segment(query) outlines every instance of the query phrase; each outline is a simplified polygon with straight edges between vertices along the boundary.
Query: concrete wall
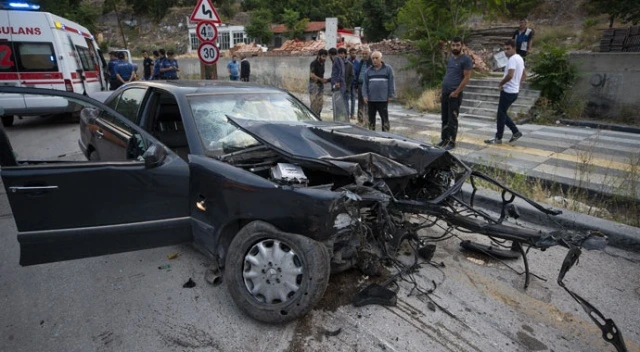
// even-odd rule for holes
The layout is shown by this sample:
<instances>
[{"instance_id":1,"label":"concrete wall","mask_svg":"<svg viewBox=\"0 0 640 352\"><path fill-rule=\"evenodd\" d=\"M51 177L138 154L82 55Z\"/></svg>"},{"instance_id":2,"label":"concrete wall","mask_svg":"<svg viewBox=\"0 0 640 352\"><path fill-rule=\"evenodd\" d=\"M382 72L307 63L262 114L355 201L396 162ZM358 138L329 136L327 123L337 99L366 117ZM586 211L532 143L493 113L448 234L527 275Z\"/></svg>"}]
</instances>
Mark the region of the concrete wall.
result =
<instances>
[{"instance_id":1,"label":"concrete wall","mask_svg":"<svg viewBox=\"0 0 640 352\"><path fill-rule=\"evenodd\" d=\"M274 85L293 91L307 91L310 63L316 58L312 56L256 56L258 57L247 57L251 64L251 80L258 83ZM396 90L401 96L409 91L420 91L419 79L415 70L406 70L409 61L402 55L384 55L382 60L393 68L396 80ZM200 62L196 59L178 59L181 70L180 75L184 78L199 78L200 72ZM229 77L226 66L230 58L220 58L217 64L218 77L222 80ZM325 77L330 77L331 69L331 62L328 57L325 66ZM136 62L139 66L139 73L141 73L141 62Z\"/></svg>"},{"instance_id":2,"label":"concrete wall","mask_svg":"<svg viewBox=\"0 0 640 352\"><path fill-rule=\"evenodd\" d=\"M279 86L289 90L306 90L310 70L309 67L315 57L311 56L284 56L280 57L272 56L248 57L248 59L251 63L251 80L260 83ZM405 94L409 91L420 91L419 79L415 70L406 70L408 63L407 57L400 55L385 55L382 60L391 66L394 70L397 94ZM228 74L225 66L227 61L218 64L218 74L220 79L228 78ZM328 57L325 66L325 77L329 78L331 71L331 62Z\"/></svg>"},{"instance_id":3,"label":"concrete wall","mask_svg":"<svg viewBox=\"0 0 640 352\"><path fill-rule=\"evenodd\" d=\"M594 117L608 117L623 113L637 112L640 107L640 64L640 53L573 53L569 56L571 61L578 65L579 71L579 77L575 89L578 96L583 97L587 100L587 112Z\"/></svg>"}]
</instances>

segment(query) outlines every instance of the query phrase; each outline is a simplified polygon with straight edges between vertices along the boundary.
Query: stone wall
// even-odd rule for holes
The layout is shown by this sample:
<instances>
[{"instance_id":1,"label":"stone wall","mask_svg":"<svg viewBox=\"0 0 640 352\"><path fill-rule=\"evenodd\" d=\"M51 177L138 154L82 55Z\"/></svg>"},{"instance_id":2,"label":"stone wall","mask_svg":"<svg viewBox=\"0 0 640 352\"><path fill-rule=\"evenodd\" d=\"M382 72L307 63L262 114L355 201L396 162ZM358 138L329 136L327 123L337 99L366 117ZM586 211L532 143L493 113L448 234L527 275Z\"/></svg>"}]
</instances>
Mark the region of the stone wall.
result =
<instances>
[{"instance_id":1,"label":"stone wall","mask_svg":"<svg viewBox=\"0 0 640 352\"><path fill-rule=\"evenodd\" d=\"M624 53L574 53L570 54L570 60L578 66L579 76L575 89L578 96L583 97L587 100L587 112L594 117L605 118L619 114L633 111L637 112L640 107L640 92L638 88L640 80L640 53Z\"/></svg>"}]
</instances>

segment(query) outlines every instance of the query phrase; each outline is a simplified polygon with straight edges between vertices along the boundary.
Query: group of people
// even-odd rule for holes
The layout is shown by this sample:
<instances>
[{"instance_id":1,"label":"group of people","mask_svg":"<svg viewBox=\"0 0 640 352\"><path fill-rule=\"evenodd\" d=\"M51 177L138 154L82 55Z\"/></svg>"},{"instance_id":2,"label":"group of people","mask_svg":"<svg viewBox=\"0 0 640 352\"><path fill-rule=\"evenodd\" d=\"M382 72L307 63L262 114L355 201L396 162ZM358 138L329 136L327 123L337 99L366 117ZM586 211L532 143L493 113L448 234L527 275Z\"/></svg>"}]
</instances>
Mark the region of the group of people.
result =
<instances>
[{"instance_id":1,"label":"group of people","mask_svg":"<svg viewBox=\"0 0 640 352\"><path fill-rule=\"evenodd\" d=\"M503 49L508 61L504 69L503 77L498 86L500 93L497 115L497 129L495 137L484 141L487 144L502 144L505 126L511 130L512 134L509 143L514 142L523 136L513 121L508 115L508 109L517 99L521 85L526 78L524 58L531 52L534 33L533 29L527 27L527 19L522 19L519 27L514 33L511 39L505 41ZM470 79L473 66L471 58L462 52L463 43L460 37L456 37L451 40L451 53L447 61L446 73L442 82L441 101L441 117L442 121L441 140L437 145L447 150L455 148L458 126L458 118L463 96L463 91Z\"/></svg>"},{"instance_id":2,"label":"group of people","mask_svg":"<svg viewBox=\"0 0 640 352\"><path fill-rule=\"evenodd\" d=\"M239 81L249 82L250 78L250 64L245 55L242 55L241 61L238 63L238 57L237 53L232 55L232 60L227 63L227 68L229 75L231 81L236 81L241 80Z\"/></svg>"},{"instance_id":3,"label":"group of people","mask_svg":"<svg viewBox=\"0 0 640 352\"><path fill-rule=\"evenodd\" d=\"M175 58L175 54L172 50L166 51L163 48L152 52L153 58L152 60L146 50L142 50L143 60L143 80L174 80L179 79L178 73L180 70L177 60ZM115 90L122 85L128 82L138 79L136 66L128 61L124 51L113 51L109 53L110 59L107 69L108 78L110 90Z\"/></svg>"},{"instance_id":4,"label":"group of people","mask_svg":"<svg viewBox=\"0 0 640 352\"><path fill-rule=\"evenodd\" d=\"M310 65L309 85L308 89L310 96L311 108L317 115L321 113L324 101L323 96L325 84L329 83L333 92L340 92L345 105L346 112L351 120L355 120L356 107L356 95L358 99L357 118L359 123L363 124L366 115L368 121L366 123L369 129L375 130L376 120L376 115L379 114L382 124L382 131L389 131L390 127L388 115L388 103L395 95L395 82L393 69L382 61L382 53L378 51L371 53L368 47L363 47L360 60L357 59L357 53L355 48L351 48L347 53L347 48L342 48L321 49ZM328 55L332 63L331 76L325 79L325 63Z\"/></svg>"}]
</instances>

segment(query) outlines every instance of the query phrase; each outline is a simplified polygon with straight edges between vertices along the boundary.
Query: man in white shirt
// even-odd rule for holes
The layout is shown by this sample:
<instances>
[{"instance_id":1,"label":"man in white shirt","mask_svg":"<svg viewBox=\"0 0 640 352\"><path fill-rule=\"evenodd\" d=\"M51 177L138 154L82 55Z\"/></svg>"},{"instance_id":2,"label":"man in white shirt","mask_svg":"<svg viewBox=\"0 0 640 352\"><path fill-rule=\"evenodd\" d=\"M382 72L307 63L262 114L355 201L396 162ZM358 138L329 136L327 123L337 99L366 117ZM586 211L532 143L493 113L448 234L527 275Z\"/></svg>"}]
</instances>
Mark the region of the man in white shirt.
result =
<instances>
[{"instance_id":1,"label":"man in white shirt","mask_svg":"<svg viewBox=\"0 0 640 352\"><path fill-rule=\"evenodd\" d=\"M514 40L508 40L504 45L504 50L505 54L509 59L504 71L504 75L499 85L500 93L499 104L497 114L497 131L494 139L484 140L488 144L502 144L502 140L505 124L512 132L512 136L508 143L514 142L523 136L513 121L507 114L508 109L517 99L521 83L526 77L523 58L516 53L516 45Z\"/></svg>"}]
</instances>

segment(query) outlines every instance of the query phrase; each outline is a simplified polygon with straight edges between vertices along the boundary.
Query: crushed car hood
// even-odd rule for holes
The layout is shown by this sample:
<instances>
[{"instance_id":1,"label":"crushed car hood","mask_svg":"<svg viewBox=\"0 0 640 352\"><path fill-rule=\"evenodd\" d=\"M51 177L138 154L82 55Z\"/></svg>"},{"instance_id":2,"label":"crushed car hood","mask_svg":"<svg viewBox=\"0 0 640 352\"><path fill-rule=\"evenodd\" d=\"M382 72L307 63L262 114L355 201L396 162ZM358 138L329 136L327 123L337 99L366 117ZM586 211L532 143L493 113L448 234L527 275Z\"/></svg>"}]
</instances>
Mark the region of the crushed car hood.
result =
<instances>
[{"instance_id":1,"label":"crushed car hood","mask_svg":"<svg viewBox=\"0 0 640 352\"><path fill-rule=\"evenodd\" d=\"M250 120L228 116L232 124L250 135L260 142L289 157L307 161L318 160L339 169L345 174L358 174L358 169L365 170L375 178L394 178L412 176L422 173L428 166L435 162L450 162L454 156L441 149L399 136L372 131L348 124L339 124L332 122L279 122Z\"/></svg>"}]
</instances>

